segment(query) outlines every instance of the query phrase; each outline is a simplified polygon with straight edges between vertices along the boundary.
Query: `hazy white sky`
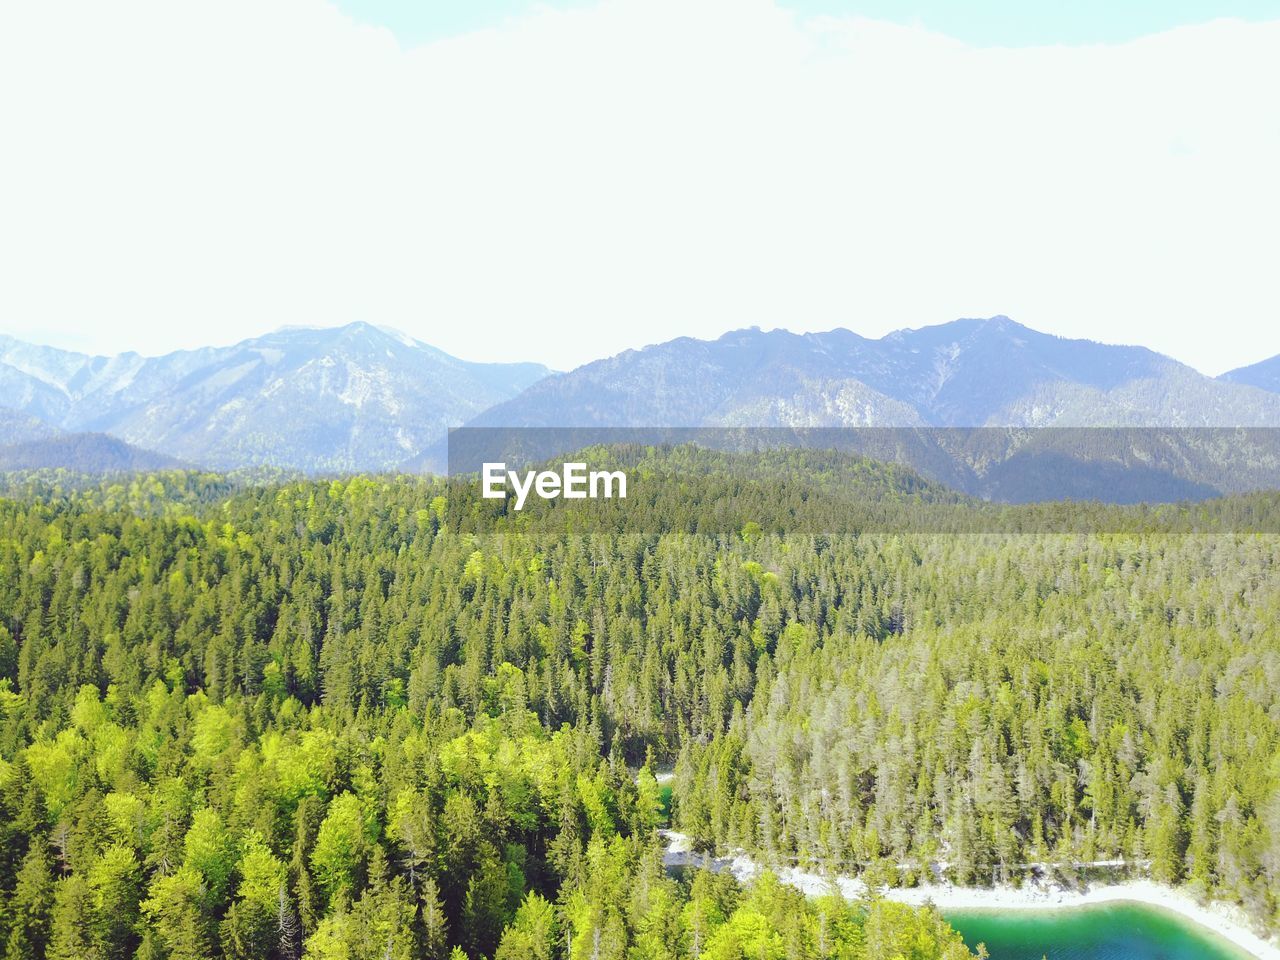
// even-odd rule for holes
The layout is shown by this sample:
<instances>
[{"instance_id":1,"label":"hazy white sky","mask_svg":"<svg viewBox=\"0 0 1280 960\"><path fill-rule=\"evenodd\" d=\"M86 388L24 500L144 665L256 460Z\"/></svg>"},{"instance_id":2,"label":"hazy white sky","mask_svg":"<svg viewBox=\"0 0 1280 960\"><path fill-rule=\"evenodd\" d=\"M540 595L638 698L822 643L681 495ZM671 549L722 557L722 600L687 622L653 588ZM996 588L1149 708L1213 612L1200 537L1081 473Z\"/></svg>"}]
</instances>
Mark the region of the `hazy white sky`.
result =
<instances>
[{"instance_id":1,"label":"hazy white sky","mask_svg":"<svg viewBox=\"0 0 1280 960\"><path fill-rule=\"evenodd\" d=\"M360 319L397 327L466 359L535 359L563 368L631 346L754 324L810 331L844 325L866 335L997 312L1053 334L1147 344L1212 374L1280 352L1280 21L1193 24L1113 45L982 48L915 26L843 16L816 16L766 0L614 0L532 10L447 38L415 45L318 0L121 1L4 0L0 23L0 332L81 349L153 352L249 337L286 324L333 325Z\"/></svg>"}]
</instances>

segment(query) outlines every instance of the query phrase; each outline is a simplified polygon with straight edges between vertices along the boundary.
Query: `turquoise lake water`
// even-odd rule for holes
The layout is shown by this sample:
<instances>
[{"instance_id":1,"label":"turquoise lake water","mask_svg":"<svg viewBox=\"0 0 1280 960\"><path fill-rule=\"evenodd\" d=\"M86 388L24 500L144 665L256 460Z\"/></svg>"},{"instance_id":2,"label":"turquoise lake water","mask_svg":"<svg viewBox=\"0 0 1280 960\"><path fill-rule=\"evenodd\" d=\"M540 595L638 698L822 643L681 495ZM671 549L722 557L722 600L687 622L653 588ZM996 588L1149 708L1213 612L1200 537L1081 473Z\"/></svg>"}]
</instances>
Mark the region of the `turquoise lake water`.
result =
<instances>
[{"instance_id":1,"label":"turquoise lake water","mask_svg":"<svg viewBox=\"0 0 1280 960\"><path fill-rule=\"evenodd\" d=\"M945 917L973 949L980 941L986 945L992 960L1131 960L1249 960L1253 956L1205 928L1166 911L1134 903L1122 902L1064 909L1029 910L944 911Z\"/></svg>"}]
</instances>

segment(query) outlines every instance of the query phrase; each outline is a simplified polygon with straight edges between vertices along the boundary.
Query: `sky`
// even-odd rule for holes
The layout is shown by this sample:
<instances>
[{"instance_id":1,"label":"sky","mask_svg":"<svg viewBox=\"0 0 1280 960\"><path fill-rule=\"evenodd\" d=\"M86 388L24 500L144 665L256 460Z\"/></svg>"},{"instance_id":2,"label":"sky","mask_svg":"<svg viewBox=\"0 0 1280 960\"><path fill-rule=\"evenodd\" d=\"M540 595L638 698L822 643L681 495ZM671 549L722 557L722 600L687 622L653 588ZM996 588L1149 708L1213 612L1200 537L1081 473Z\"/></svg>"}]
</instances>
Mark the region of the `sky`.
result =
<instances>
[{"instance_id":1,"label":"sky","mask_svg":"<svg viewBox=\"0 0 1280 960\"><path fill-rule=\"evenodd\" d=\"M1280 0L915 0L787 0L782 8L803 16L857 16L906 25L918 25L977 46L1019 46L1065 44L1119 43L1164 30L1226 17L1254 21L1280 18ZM590 6L588 0L338 0L337 7L358 21L386 27L406 46L447 38L463 32L492 27L543 9L572 10Z\"/></svg>"},{"instance_id":2,"label":"sky","mask_svg":"<svg viewBox=\"0 0 1280 960\"><path fill-rule=\"evenodd\" d=\"M1150 346L1212 375L1280 352L1280 0L1049 3L859 0L449 0L117 0L6 0L0 10L0 333L87 351L157 353L254 336L287 324L335 325L362 320L398 328L467 360L538 360L559 369L679 335L710 337L747 325L817 331L843 325L864 335L998 313L1052 334Z\"/></svg>"}]
</instances>

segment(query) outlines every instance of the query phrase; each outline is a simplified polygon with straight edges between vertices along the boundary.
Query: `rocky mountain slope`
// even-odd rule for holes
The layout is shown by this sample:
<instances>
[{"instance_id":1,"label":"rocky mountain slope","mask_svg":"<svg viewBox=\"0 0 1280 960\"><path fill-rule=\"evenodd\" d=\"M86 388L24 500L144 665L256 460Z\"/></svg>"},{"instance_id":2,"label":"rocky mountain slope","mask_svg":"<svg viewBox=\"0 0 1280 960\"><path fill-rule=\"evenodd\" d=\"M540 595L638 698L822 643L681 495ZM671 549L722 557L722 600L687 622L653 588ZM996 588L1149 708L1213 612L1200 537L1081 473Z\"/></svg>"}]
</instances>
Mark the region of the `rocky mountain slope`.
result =
<instances>
[{"instance_id":1,"label":"rocky mountain slope","mask_svg":"<svg viewBox=\"0 0 1280 960\"><path fill-rule=\"evenodd\" d=\"M0 402L65 430L102 432L176 458L219 469L264 464L307 470L389 469L469 417L519 392L550 372L539 364L489 364L464 362L423 343L368 324L358 323L335 329L289 328L227 347L205 348L149 358L130 352L113 357L96 357L0 338Z\"/></svg>"},{"instance_id":2,"label":"rocky mountain slope","mask_svg":"<svg viewBox=\"0 0 1280 960\"><path fill-rule=\"evenodd\" d=\"M845 330L808 334L750 329L731 332L712 342L684 338L614 356L538 382L519 395L471 420L474 426L987 426L1280 426L1280 398L1246 384L1213 379L1146 348L1066 339L1040 333L1001 316L986 320L961 320L916 330L903 330L874 341Z\"/></svg>"}]
</instances>

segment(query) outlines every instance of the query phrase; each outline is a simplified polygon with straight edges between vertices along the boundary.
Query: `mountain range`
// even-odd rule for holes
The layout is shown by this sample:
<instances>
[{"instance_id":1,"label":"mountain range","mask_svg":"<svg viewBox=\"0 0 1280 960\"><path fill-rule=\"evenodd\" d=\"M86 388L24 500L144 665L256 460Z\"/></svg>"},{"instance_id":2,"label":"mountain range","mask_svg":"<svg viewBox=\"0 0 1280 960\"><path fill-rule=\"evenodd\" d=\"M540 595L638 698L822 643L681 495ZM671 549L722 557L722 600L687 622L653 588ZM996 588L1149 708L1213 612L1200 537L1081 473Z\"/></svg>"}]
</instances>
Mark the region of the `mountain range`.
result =
<instances>
[{"instance_id":1,"label":"mountain range","mask_svg":"<svg viewBox=\"0 0 1280 960\"><path fill-rule=\"evenodd\" d=\"M1148 349L1055 337L999 317L960 320L871 339L843 329L808 334L742 328L714 340L680 338L554 373L537 363L493 364L464 362L415 339L362 322L332 329L288 328L236 344L147 357L132 352L103 358L0 337L0 409L0 448L23 442L26 461L36 456L31 444L66 442L63 433L99 433L186 463L217 469L270 465L311 472L442 468L445 432L451 427L606 426L956 427L969 426L1280 427L1280 357L1213 378Z\"/></svg>"},{"instance_id":2,"label":"mountain range","mask_svg":"<svg viewBox=\"0 0 1280 960\"><path fill-rule=\"evenodd\" d=\"M497 405L470 421L473 426L961 426L1280 426L1280 388L1207 377L1185 365L1142 347L1114 346L1041 334L1002 316L899 331L873 341L844 329L808 334L752 329L731 332L711 342L685 338L600 360L538 382L513 399Z\"/></svg>"},{"instance_id":3,"label":"mountain range","mask_svg":"<svg viewBox=\"0 0 1280 960\"><path fill-rule=\"evenodd\" d=\"M90 356L0 337L0 405L66 431L104 433L156 452L207 467L223 469L265 464L310 471L389 470L441 436L445 430L545 377L550 371L539 364L467 363L414 339L361 322L335 329L292 328L225 347L211 347L148 358L129 352L112 357Z\"/></svg>"}]
</instances>

